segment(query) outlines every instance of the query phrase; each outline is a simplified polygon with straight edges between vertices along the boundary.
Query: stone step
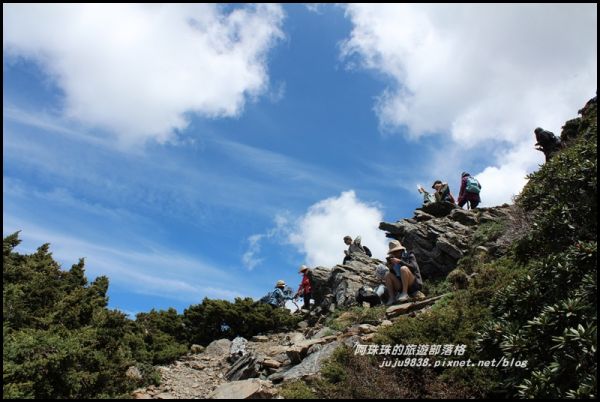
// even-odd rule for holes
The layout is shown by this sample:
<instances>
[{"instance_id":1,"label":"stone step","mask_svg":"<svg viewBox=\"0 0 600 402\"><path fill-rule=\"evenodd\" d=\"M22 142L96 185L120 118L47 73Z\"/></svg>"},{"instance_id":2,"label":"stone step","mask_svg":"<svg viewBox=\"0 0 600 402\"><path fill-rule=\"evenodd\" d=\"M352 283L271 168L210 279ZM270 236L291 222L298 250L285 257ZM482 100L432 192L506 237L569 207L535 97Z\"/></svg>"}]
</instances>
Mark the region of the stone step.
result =
<instances>
[{"instance_id":1,"label":"stone step","mask_svg":"<svg viewBox=\"0 0 600 402\"><path fill-rule=\"evenodd\" d=\"M435 303L438 300L444 297L446 294L419 301L405 303L398 305L394 305L390 307L386 310L386 316L389 318L395 317L404 314L414 311Z\"/></svg>"}]
</instances>

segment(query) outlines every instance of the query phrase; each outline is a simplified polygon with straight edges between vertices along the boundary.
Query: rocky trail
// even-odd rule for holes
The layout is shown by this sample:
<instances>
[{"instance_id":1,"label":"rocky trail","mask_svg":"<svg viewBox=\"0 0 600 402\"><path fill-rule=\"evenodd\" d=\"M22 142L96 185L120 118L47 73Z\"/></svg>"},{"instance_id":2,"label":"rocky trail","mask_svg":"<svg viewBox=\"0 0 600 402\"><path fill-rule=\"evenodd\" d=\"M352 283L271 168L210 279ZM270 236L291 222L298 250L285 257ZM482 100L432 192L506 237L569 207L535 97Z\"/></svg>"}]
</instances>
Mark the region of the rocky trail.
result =
<instances>
[{"instance_id":1,"label":"rocky trail","mask_svg":"<svg viewBox=\"0 0 600 402\"><path fill-rule=\"evenodd\" d=\"M387 308L386 315L389 319L380 320L371 324L355 324L340 332L321 324L309 328L306 320L299 323L298 331L256 336L248 340L239 337L232 341L225 339L214 341L204 349L198 346L192 347L197 353L191 353L171 365L159 367L161 378L161 385L135 390L133 397L139 399L230 399L262 398L269 399L279 397L279 388L285 382L318 375L323 362L332 355L335 349L342 344L353 347L357 344L367 344L372 342L375 335L382 328L390 326L402 315L414 316L430 308L441 296L432 298L412 301ZM353 319L351 312L341 313L337 320Z\"/></svg>"},{"instance_id":2,"label":"rocky trail","mask_svg":"<svg viewBox=\"0 0 600 402\"><path fill-rule=\"evenodd\" d=\"M390 326L402 316L413 317L430 309L442 296L427 298L423 293L405 303L385 308L377 306L378 314L368 314L369 305L363 302L362 309L349 309L357 305L356 298L358 289L363 286L375 287L380 283L374 273L382 261L365 255L353 255L352 261L332 268L316 267L309 272L315 304L310 313L296 312L305 315L295 331L255 336L248 340L241 338L216 340L204 348L195 344L188 355L170 365L159 367L162 384L134 391L133 397L139 399L171 399L280 398L280 387L287 382L319 375L323 362L330 357L339 345L370 344L381 329ZM404 245L415 252L424 279L444 276L456 267L458 260L468 252L472 238L479 225L504 219L509 213L509 207L484 208L468 211L440 203L432 207L417 209L414 217L393 223L382 222L379 228L386 231L388 237L400 239ZM496 243L477 246L485 253L494 254L501 245ZM372 318L364 321L366 315Z\"/></svg>"}]
</instances>

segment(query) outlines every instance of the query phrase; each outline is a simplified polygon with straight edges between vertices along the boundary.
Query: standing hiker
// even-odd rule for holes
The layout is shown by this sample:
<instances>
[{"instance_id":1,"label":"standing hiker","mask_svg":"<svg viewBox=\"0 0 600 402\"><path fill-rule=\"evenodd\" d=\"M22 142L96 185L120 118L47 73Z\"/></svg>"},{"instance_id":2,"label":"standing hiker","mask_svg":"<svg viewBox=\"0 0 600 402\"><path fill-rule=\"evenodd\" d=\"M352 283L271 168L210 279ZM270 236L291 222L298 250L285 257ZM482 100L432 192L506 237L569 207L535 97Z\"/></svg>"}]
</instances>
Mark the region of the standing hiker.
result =
<instances>
[{"instance_id":1,"label":"standing hiker","mask_svg":"<svg viewBox=\"0 0 600 402\"><path fill-rule=\"evenodd\" d=\"M312 289L310 281L308 275L309 268L303 264L300 268L299 273L303 274L302 280L294 299L298 298L299 296L303 296L304 302L303 308L310 311L310 301L312 293Z\"/></svg>"},{"instance_id":2,"label":"standing hiker","mask_svg":"<svg viewBox=\"0 0 600 402\"><path fill-rule=\"evenodd\" d=\"M461 177L461 185L458 200L458 206L462 208L467 202L469 206L468 209L473 209L477 207L481 201L480 194L481 186L477 179L472 176L467 172L462 172Z\"/></svg>"}]
</instances>

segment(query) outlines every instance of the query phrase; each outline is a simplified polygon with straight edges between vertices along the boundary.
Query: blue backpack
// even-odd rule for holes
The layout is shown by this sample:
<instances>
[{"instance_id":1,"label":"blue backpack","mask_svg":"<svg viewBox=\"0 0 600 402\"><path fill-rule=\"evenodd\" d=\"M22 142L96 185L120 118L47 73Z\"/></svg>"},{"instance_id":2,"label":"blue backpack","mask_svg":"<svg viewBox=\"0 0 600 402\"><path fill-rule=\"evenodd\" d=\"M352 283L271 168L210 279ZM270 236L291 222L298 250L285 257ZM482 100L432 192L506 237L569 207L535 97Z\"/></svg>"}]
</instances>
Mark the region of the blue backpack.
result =
<instances>
[{"instance_id":1,"label":"blue backpack","mask_svg":"<svg viewBox=\"0 0 600 402\"><path fill-rule=\"evenodd\" d=\"M480 192L481 186L477 179L471 176L470 176L468 177L467 178L466 187L466 191L470 193L472 193L479 194Z\"/></svg>"},{"instance_id":2,"label":"blue backpack","mask_svg":"<svg viewBox=\"0 0 600 402\"><path fill-rule=\"evenodd\" d=\"M286 300L291 300L293 297L293 291L288 285L282 290L277 288L270 292L259 300L260 302L270 304L274 306L283 307ZM283 293L283 297L278 296Z\"/></svg>"}]
</instances>

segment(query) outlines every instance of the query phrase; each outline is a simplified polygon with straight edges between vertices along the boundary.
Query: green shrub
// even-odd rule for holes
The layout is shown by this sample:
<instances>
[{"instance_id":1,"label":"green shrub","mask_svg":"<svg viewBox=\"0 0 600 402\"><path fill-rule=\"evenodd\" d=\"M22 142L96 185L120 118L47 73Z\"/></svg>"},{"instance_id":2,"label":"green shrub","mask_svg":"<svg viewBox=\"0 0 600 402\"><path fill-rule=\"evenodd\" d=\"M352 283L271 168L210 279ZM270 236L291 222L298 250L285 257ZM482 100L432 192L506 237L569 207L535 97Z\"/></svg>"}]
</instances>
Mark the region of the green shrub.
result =
<instances>
[{"instance_id":1,"label":"green shrub","mask_svg":"<svg viewBox=\"0 0 600 402\"><path fill-rule=\"evenodd\" d=\"M484 223L478 226L471 238L472 247L474 248L478 246L484 245L487 243L493 242L500 238L504 233L506 229L506 224L502 221L493 221Z\"/></svg>"},{"instance_id":2,"label":"green shrub","mask_svg":"<svg viewBox=\"0 0 600 402\"><path fill-rule=\"evenodd\" d=\"M286 399L316 399L315 395L309 386L305 383L301 381L292 381L284 384L281 389L281 395Z\"/></svg>"},{"instance_id":3,"label":"green shrub","mask_svg":"<svg viewBox=\"0 0 600 402\"><path fill-rule=\"evenodd\" d=\"M594 103L583 115L576 135L570 132L571 145L557 154L538 171L529 176L529 181L517 200L518 206L530 214L532 221L529 232L513 245L515 258L527 265L527 275L515 279L511 284L494 295L491 307L493 318L480 333L478 344L482 356L496 356L502 354L520 360L528 360L528 370L506 370L502 374L508 395L532 398L593 398L597 396L597 234L597 124L596 107Z\"/></svg>"},{"instance_id":4,"label":"green shrub","mask_svg":"<svg viewBox=\"0 0 600 402\"><path fill-rule=\"evenodd\" d=\"M301 317L290 314L289 310L281 308L274 309L266 303L255 302L250 298L236 298L233 304L229 301L204 299L201 304L191 306L183 312L183 321L186 331L186 338L190 344L197 344L206 345L216 339L227 338L232 339L238 336L249 338L257 334L294 329Z\"/></svg>"},{"instance_id":5,"label":"green shrub","mask_svg":"<svg viewBox=\"0 0 600 402\"><path fill-rule=\"evenodd\" d=\"M459 269L455 269L449 273L446 279L453 287L456 290L460 289L464 289L468 287L468 278L466 274L463 270Z\"/></svg>"},{"instance_id":6,"label":"green shrub","mask_svg":"<svg viewBox=\"0 0 600 402\"><path fill-rule=\"evenodd\" d=\"M370 308L370 307L355 306L345 310L340 309L327 319L325 325L337 331L342 331L356 324L367 324L378 325L381 320L385 319L385 315L386 307L382 305Z\"/></svg>"}]
</instances>

